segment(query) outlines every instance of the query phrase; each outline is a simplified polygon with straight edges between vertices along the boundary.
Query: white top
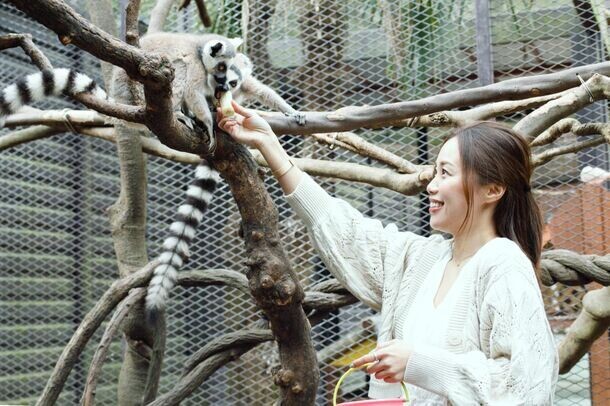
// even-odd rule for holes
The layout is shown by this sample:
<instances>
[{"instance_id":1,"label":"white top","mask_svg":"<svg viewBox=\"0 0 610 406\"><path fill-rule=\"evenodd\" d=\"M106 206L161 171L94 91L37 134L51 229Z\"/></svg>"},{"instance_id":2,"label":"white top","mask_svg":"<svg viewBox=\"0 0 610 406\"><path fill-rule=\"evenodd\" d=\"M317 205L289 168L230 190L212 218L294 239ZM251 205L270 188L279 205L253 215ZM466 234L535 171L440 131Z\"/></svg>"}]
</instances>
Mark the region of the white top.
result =
<instances>
[{"instance_id":1,"label":"white top","mask_svg":"<svg viewBox=\"0 0 610 406\"><path fill-rule=\"evenodd\" d=\"M459 277L466 267L464 267L439 305L435 308L434 301L450 256L445 256L436 262L430 271L418 292L411 308L404 323L402 331L397 336L408 343L412 349L422 345L429 345L443 348L449 320L450 309L454 306L462 288L463 278ZM407 387L411 406L447 406L447 398L414 385L407 383Z\"/></svg>"},{"instance_id":2,"label":"white top","mask_svg":"<svg viewBox=\"0 0 610 406\"><path fill-rule=\"evenodd\" d=\"M552 405L558 372L558 358L552 333L546 317L541 295L531 262L516 243L506 238L496 238L485 245L468 263L468 272L461 272L462 293L455 297L455 303L449 310L447 327L442 347L425 343L413 348L405 373L404 381L446 397L452 405ZM400 337L409 324L405 316L413 307L416 295L436 262L450 252L451 242L438 235L423 237L410 232L400 232L394 224L384 227L380 221L366 218L343 200L331 197L305 174L296 189L286 199L306 226L316 250L332 274L358 299L380 312L381 319L378 340L382 342ZM369 398L400 397L400 385L386 383L372 378L369 390Z\"/></svg>"}]
</instances>

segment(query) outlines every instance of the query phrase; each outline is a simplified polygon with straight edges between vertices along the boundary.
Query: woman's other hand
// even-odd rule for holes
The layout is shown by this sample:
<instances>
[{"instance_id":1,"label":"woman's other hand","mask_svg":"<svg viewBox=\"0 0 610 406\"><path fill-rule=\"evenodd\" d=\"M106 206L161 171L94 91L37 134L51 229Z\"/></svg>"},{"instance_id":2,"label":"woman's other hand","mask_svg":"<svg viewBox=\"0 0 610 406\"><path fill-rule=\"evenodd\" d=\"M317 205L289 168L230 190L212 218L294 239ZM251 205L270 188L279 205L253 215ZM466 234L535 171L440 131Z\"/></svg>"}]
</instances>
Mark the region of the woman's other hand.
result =
<instances>
[{"instance_id":1,"label":"woman's other hand","mask_svg":"<svg viewBox=\"0 0 610 406\"><path fill-rule=\"evenodd\" d=\"M235 116L231 117L224 117L220 109L218 109L218 126L229 134L234 140L238 142L254 148L260 149L265 142L276 140L276 137L268 123L259 115L252 111L241 106L232 100L232 105L235 111Z\"/></svg>"},{"instance_id":2,"label":"woman's other hand","mask_svg":"<svg viewBox=\"0 0 610 406\"><path fill-rule=\"evenodd\" d=\"M355 360L352 364L353 367L359 367L368 363L373 363L366 368L367 373L374 375L376 379L383 380L389 383L397 383L403 381L406 368L411 352L409 345L405 341L397 340L392 340L387 342L379 344L375 350L368 354Z\"/></svg>"}]
</instances>

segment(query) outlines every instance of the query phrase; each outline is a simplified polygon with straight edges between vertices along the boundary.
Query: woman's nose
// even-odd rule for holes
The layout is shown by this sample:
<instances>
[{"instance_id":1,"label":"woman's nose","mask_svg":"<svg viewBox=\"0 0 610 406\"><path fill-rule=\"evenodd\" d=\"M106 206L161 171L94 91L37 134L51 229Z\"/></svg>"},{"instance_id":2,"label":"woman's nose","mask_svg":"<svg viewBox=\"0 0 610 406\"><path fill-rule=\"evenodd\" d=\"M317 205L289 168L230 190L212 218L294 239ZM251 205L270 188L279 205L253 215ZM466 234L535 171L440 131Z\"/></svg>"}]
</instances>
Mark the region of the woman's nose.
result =
<instances>
[{"instance_id":1,"label":"woman's nose","mask_svg":"<svg viewBox=\"0 0 610 406\"><path fill-rule=\"evenodd\" d=\"M436 175L428 184L426 188L426 189L429 194L433 194L437 192L438 188L437 189Z\"/></svg>"}]
</instances>

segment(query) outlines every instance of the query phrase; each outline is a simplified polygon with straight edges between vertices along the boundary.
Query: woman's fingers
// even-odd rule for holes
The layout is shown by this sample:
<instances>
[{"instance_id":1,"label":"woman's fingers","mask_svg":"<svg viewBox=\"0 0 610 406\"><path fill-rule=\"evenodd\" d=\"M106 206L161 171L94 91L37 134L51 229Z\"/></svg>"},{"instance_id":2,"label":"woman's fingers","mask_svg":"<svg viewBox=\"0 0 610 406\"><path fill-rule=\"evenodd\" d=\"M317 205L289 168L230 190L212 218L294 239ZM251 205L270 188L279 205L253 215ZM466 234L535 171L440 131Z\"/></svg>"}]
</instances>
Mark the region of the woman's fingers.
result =
<instances>
[{"instance_id":1,"label":"woman's fingers","mask_svg":"<svg viewBox=\"0 0 610 406\"><path fill-rule=\"evenodd\" d=\"M378 355L374 351L357 359L352 362L352 367L356 368L368 363L372 363L378 361Z\"/></svg>"},{"instance_id":2,"label":"woman's fingers","mask_svg":"<svg viewBox=\"0 0 610 406\"><path fill-rule=\"evenodd\" d=\"M243 116L247 118L252 116L254 113L243 107L233 100L232 99L232 104L235 111Z\"/></svg>"},{"instance_id":3,"label":"woman's fingers","mask_svg":"<svg viewBox=\"0 0 610 406\"><path fill-rule=\"evenodd\" d=\"M367 367L366 370L367 373L372 375L388 369L389 367L390 366L382 362L376 362Z\"/></svg>"}]
</instances>

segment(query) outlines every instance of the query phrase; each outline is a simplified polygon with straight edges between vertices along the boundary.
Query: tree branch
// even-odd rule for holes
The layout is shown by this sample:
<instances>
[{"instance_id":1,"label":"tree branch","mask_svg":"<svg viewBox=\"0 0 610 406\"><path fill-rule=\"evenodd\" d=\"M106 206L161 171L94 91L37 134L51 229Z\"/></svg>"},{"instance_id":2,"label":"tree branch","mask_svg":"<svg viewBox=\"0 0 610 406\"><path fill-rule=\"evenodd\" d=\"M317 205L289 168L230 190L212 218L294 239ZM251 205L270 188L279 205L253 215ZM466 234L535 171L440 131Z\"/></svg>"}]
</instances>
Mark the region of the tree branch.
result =
<instances>
[{"instance_id":1,"label":"tree branch","mask_svg":"<svg viewBox=\"0 0 610 406\"><path fill-rule=\"evenodd\" d=\"M582 255L566 250L552 250L542 252L541 267L541 282L545 285L550 286L558 282L570 286L583 285L594 281L606 286L610 286L610 255L603 256L593 255Z\"/></svg>"},{"instance_id":2,"label":"tree branch","mask_svg":"<svg viewBox=\"0 0 610 406\"><path fill-rule=\"evenodd\" d=\"M578 111L597 100L607 99L610 98L610 79L600 74L595 74L586 81L586 85L582 85L571 90L561 97L546 104L540 107L521 120L514 126L514 130L525 136L530 141L561 119L566 117Z\"/></svg>"},{"instance_id":3,"label":"tree branch","mask_svg":"<svg viewBox=\"0 0 610 406\"><path fill-rule=\"evenodd\" d=\"M584 297L582 302L583 308L577 318L568 329L567 334L558 346L559 357L560 361L559 368L559 373L564 374L570 371L573 366L589 351L593 342L605 333L610 325L610 287L606 287L588 292Z\"/></svg>"},{"instance_id":4,"label":"tree branch","mask_svg":"<svg viewBox=\"0 0 610 406\"><path fill-rule=\"evenodd\" d=\"M127 315L133 305L144 297L146 292L145 288L137 288L131 290L127 297L120 302L116 309L114 314L109 322L92 359L87 378L85 387L81 401L81 405L86 406L93 406L97 382L101 373L103 364L110 348L110 346L123 320Z\"/></svg>"},{"instance_id":5,"label":"tree branch","mask_svg":"<svg viewBox=\"0 0 610 406\"><path fill-rule=\"evenodd\" d=\"M44 126L35 126L22 130L15 131L4 135L0 137L0 151L17 146L18 145L32 141L49 137L58 134L63 133L66 129Z\"/></svg>"},{"instance_id":6,"label":"tree branch","mask_svg":"<svg viewBox=\"0 0 610 406\"><path fill-rule=\"evenodd\" d=\"M92 109L111 116L132 122L143 123L145 116L145 110L139 107L115 103L111 101L99 99L88 93L72 94L72 98ZM34 44L29 34L7 34L0 37L0 49L20 46L36 66L41 70L52 69L53 67L50 62L46 57Z\"/></svg>"},{"instance_id":7,"label":"tree branch","mask_svg":"<svg viewBox=\"0 0 610 406\"><path fill-rule=\"evenodd\" d=\"M9 2L32 18L58 34L63 45L72 44L100 59L123 68L129 77L143 84L146 103L144 110L143 121L162 142L174 149L206 155L209 151L209 135L195 131L178 121L174 114L171 99L174 70L170 62L165 58L153 53L147 53L138 48L128 45L91 24L61 0L45 0L34 2L27 0L9 0ZM93 106L90 100L84 100L88 106L110 115L117 113L103 103ZM140 114L134 114L129 121L142 122ZM131 107L136 111L141 112L141 107Z\"/></svg>"},{"instance_id":8,"label":"tree branch","mask_svg":"<svg viewBox=\"0 0 610 406\"><path fill-rule=\"evenodd\" d=\"M267 119L276 134L302 134L350 131L359 128L374 128L382 126L391 126L402 123L406 119L460 107L475 105L503 100L515 100L541 96L560 92L579 85L576 73L587 79L595 73L610 75L610 62L601 63L574 68L555 73L507 80L487 86L451 92L432 96L417 100L367 107L351 107L332 112L305 112L307 126L299 126L290 118L277 115L270 115Z\"/></svg>"},{"instance_id":9,"label":"tree branch","mask_svg":"<svg viewBox=\"0 0 610 406\"><path fill-rule=\"evenodd\" d=\"M163 31L163 28L171 7L175 0L157 0L155 5L151 11L150 16L149 24L147 34L157 33Z\"/></svg>"},{"instance_id":10,"label":"tree branch","mask_svg":"<svg viewBox=\"0 0 610 406\"><path fill-rule=\"evenodd\" d=\"M55 405L68 376L77 361L79 356L89 340L106 317L129 292L133 287L145 285L151 278L153 269L157 265L157 261L152 261L140 270L127 277L116 280L84 318L64 349L48 380L41 396L36 403L38 406Z\"/></svg>"},{"instance_id":11,"label":"tree branch","mask_svg":"<svg viewBox=\"0 0 610 406\"><path fill-rule=\"evenodd\" d=\"M30 59L35 66L42 70L45 69L52 69L52 64L48 59L35 45L32 40L32 34L6 34L1 36L0 37L0 50L16 47L21 47L25 53Z\"/></svg>"}]
</instances>

